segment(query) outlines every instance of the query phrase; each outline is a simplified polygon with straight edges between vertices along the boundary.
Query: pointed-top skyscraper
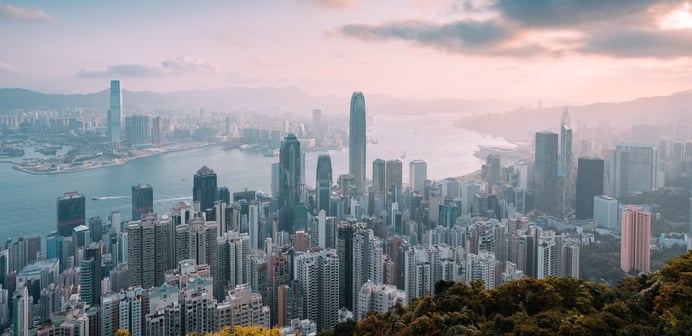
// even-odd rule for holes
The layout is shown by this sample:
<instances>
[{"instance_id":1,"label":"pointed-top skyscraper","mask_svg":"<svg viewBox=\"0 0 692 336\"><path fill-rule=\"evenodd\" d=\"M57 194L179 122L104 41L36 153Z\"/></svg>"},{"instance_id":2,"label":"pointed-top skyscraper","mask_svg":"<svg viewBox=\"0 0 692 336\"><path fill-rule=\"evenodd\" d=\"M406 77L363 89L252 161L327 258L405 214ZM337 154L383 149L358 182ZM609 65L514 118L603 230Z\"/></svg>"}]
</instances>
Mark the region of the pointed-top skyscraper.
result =
<instances>
[{"instance_id":1,"label":"pointed-top skyscraper","mask_svg":"<svg viewBox=\"0 0 692 336\"><path fill-rule=\"evenodd\" d=\"M560 147L558 165L558 201L557 205L560 214L566 214L569 210L573 193L573 168L572 145L572 133L571 122L567 107L561 116L560 143Z\"/></svg>"},{"instance_id":2,"label":"pointed-top skyscraper","mask_svg":"<svg viewBox=\"0 0 692 336\"><path fill-rule=\"evenodd\" d=\"M349 152L349 174L353 176L357 192L360 194L364 192L365 176L366 154L366 120L365 101L362 92L354 92L351 99L350 112L350 129Z\"/></svg>"}]
</instances>

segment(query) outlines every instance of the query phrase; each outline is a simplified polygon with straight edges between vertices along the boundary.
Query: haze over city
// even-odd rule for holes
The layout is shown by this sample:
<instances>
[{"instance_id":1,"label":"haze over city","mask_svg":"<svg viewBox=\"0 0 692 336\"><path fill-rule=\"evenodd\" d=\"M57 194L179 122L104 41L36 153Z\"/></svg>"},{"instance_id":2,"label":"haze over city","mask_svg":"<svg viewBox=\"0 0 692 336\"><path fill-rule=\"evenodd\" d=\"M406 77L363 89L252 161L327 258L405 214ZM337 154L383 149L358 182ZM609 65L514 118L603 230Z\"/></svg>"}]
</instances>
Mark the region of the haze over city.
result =
<instances>
[{"instance_id":1,"label":"haze over city","mask_svg":"<svg viewBox=\"0 0 692 336\"><path fill-rule=\"evenodd\" d=\"M126 80L128 89L160 92L227 87L296 86L314 95L342 96L356 88L372 94L384 94L396 97L486 99L540 99L560 105L627 100L644 96L664 95L689 89L692 78L692 14L687 1L563 1L339 0L236 1L128 1L71 3L33 0L0 2L0 39L6 47L0 50L0 86L25 88L50 93L87 93L103 88L104 79L117 78Z\"/></svg>"},{"instance_id":2,"label":"haze over city","mask_svg":"<svg viewBox=\"0 0 692 336\"><path fill-rule=\"evenodd\" d=\"M677 0L402 0L98 1L82 2L0 0L0 336L142 336L567 335L689 335L692 323L692 2Z\"/></svg>"}]
</instances>

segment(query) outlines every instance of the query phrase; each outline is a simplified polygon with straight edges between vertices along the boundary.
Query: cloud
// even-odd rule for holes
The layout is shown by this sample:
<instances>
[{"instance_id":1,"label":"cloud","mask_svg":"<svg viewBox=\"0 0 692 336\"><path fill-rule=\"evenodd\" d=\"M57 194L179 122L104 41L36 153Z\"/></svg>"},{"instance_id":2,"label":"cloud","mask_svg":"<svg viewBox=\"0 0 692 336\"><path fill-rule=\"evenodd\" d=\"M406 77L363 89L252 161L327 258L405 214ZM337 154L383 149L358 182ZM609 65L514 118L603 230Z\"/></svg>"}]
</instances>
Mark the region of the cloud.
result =
<instances>
[{"instance_id":1,"label":"cloud","mask_svg":"<svg viewBox=\"0 0 692 336\"><path fill-rule=\"evenodd\" d=\"M17 70L13 67L8 64L1 62L0 63L0 73L4 72L7 73L17 72Z\"/></svg>"},{"instance_id":2,"label":"cloud","mask_svg":"<svg viewBox=\"0 0 692 336\"><path fill-rule=\"evenodd\" d=\"M399 40L447 51L469 54L510 55L529 55L543 51L543 47L535 44L516 44L516 35L509 26L491 20L483 21L464 20L445 23L436 23L420 21L405 21L393 22L377 25L352 24L343 26L341 30L342 34L366 41L394 41Z\"/></svg>"},{"instance_id":3,"label":"cloud","mask_svg":"<svg viewBox=\"0 0 692 336\"><path fill-rule=\"evenodd\" d=\"M83 69L77 72L76 76L84 78L121 77L155 77L186 74L194 74L199 75L212 74L218 72L217 66L212 63L199 59L189 55L179 57L166 60L157 65L132 64L128 63L124 64L110 65L103 68L91 68Z\"/></svg>"},{"instance_id":4,"label":"cloud","mask_svg":"<svg viewBox=\"0 0 692 336\"><path fill-rule=\"evenodd\" d=\"M577 50L584 53L598 54L621 58L642 58L646 57L655 58L669 58L688 57L692 56L692 31L683 29L675 30L648 30L626 29L599 33L591 35L584 39L583 45Z\"/></svg>"},{"instance_id":5,"label":"cloud","mask_svg":"<svg viewBox=\"0 0 692 336\"><path fill-rule=\"evenodd\" d=\"M38 8L34 8L15 6L10 4L6 4L0 3L0 19L8 19L26 21L40 21L50 23L56 23L59 21L57 19L49 15L42 9Z\"/></svg>"}]
</instances>

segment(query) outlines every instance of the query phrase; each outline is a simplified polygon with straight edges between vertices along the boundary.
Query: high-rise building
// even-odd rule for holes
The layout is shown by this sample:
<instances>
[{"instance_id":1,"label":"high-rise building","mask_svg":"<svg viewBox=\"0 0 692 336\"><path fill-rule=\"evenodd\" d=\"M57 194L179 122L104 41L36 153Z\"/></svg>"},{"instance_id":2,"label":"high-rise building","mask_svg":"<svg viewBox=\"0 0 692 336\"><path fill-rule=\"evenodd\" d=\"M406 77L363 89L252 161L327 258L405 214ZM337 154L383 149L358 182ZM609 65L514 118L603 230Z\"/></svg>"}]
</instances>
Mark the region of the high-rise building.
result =
<instances>
[{"instance_id":1,"label":"high-rise building","mask_svg":"<svg viewBox=\"0 0 692 336\"><path fill-rule=\"evenodd\" d=\"M556 205L557 201L557 186L558 152L558 135L551 132L538 132L535 136L535 153L534 174L535 188L536 192L535 199L535 208L547 214L554 214L557 209Z\"/></svg>"},{"instance_id":2,"label":"high-rise building","mask_svg":"<svg viewBox=\"0 0 692 336\"><path fill-rule=\"evenodd\" d=\"M133 185L131 188L132 198L131 196L132 204L132 220L139 220L141 216L147 213L153 212L153 188L148 184L142 184Z\"/></svg>"},{"instance_id":3,"label":"high-rise building","mask_svg":"<svg viewBox=\"0 0 692 336\"><path fill-rule=\"evenodd\" d=\"M163 142L162 138L163 136L163 131L161 122L161 118L157 116L158 117L155 117L151 118L151 144L154 146L161 146Z\"/></svg>"},{"instance_id":4,"label":"high-rise building","mask_svg":"<svg viewBox=\"0 0 692 336\"><path fill-rule=\"evenodd\" d=\"M110 87L110 104L108 112L108 133L112 148L117 148L120 144L122 112L122 92L119 80L111 80Z\"/></svg>"},{"instance_id":5,"label":"high-rise building","mask_svg":"<svg viewBox=\"0 0 692 336\"><path fill-rule=\"evenodd\" d=\"M161 285L164 280L164 273L168 269L169 263L168 243L170 228L170 219L166 218L159 219L156 214L146 214L140 220L129 222L127 226L128 240L128 247L127 251L128 261L128 281L130 286L140 286L144 288L149 288Z\"/></svg>"},{"instance_id":6,"label":"high-rise building","mask_svg":"<svg viewBox=\"0 0 692 336\"><path fill-rule=\"evenodd\" d=\"M95 244L93 244L86 248L84 259L81 260L80 265L80 299L88 305L99 305L101 301L101 282L102 278L101 269L101 252L99 246Z\"/></svg>"},{"instance_id":7,"label":"high-rise building","mask_svg":"<svg viewBox=\"0 0 692 336\"><path fill-rule=\"evenodd\" d=\"M354 177L356 190L359 194L363 193L365 181L366 149L366 112L364 96L362 92L354 92L351 98L350 113L349 157L349 174Z\"/></svg>"},{"instance_id":8,"label":"high-rise building","mask_svg":"<svg viewBox=\"0 0 692 336\"><path fill-rule=\"evenodd\" d=\"M594 210L594 197L603 194L604 161L599 158L589 158L583 157L578 159L576 187L576 219L589 219L593 218Z\"/></svg>"},{"instance_id":9,"label":"high-rise building","mask_svg":"<svg viewBox=\"0 0 692 336\"><path fill-rule=\"evenodd\" d=\"M217 176L215 172L207 166L203 166L198 170L194 176L193 185L193 202L199 202L200 206L200 211L202 211L213 208L218 194Z\"/></svg>"},{"instance_id":10,"label":"high-rise building","mask_svg":"<svg viewBox=\"0 0 692 336\"><path fill-rule=\"evenodd\" d=\"M62 197L58 197L57 202L57 231L60 236L67 237L72 235L72 232L75 227L86 224L85 203L85 196L76 192L65 193Z\"/></svg>"},{"instance_id":11,"label":"high-rise building","mask_svg":"<svg viewBox=\"0 0 692 336\"><path fill-rule=\"evenodd\" d=\"M134 115L125 118L125 131L128 144L134 148L150 147L152 143L152 136L151 117L144 115Z\"/></svg>"},{"instance_id":12,"label":"high-rise building","mask_svg":"<svg viewBox=\"0 0 692 336\"><path fill-rule=\"evenodd\" d=\"M636 144L625 144L621 145L617 145L611 156L610 175L612 196L617 198L654 190L657 188L657 152L656 148L650 145Z\"/></svg>"},{"instance_id":13,"label":"high-rise building","mask_svg":"<svg viewBox=\"0 0 692 336\"><path fill-rule=\"evenodd\" d=\"M557 173L558 177L558 209L561 214L566 214L570 207L572 195L573 175L572 137L572 131L570 117L566 108L563 113L561 121L560 142L560 147L558 163L558 169Z\"/></svg>"},{"instance_id":14,"label":"high-rise building","mask_svg":"<svg viewBox=\"0 0 692 336\"><path fill-rule=\"evenodd\" d=\"M365 223L357 223L353 236L352 241L353 246L352 259L353 266L351 271L352 275L353 293L353 303L354 309L358 307L358 289L369 280L375 283L383 283L382 255L383 253L382 242L379 238L375 236L372 230L365 228Z\"/></svg>"},{"instance_id":15,"label":"high-rise building","mask_svg":"<svg viewBox=\"0 0 692 336\"><path fill-rule=\"evenodd\" d=\"M300 200L301 158L300 143L294 134L288 134L282 142L280 149L280 165L279 196L278 202L279 204L279 230L290 233L294 231L294 211Z\"/></svg>"},{"instance_id":16,"label":"high-rise building","mask_svg":"<svg viewBox=\"0 0 692 336\"><path fill-rule=\"evenodd\" d=\"M332 168L330 154L320 154L317 161L316 176L316 184L317 212L323 210L327 213L330 213L330 208L331 188L333 179L332 178Z\"/></svg>"},{"instance_id":17,"label":"high-rise building","mask_svg":"<svg viewBox=\"0 0 692 336\"><path fill-rule=\"evenodd\" d=\"M618 230L620 226L618 222L618 200L606 195L599 195L594 197L594 201L593 215L594 221L599 227L603 227L609 229Z\"/></svg>"},{"instance_id":18,"label":"high-rise building","mask_svg":"<svg viewBox=\"0 0 692 336\"><path fill-rule=\"evenodd\" d=\"M413 191L421 195L424 193L425 185L425 181L427 178L427 163L422 160L414 160L409 163L409 185Z\"/></svg>"},{"instance_id":19,"label":"high-rise building","mask_svg":"<svg viewBox=\"0 0 692 336\"><path fill-rule=\"evenodd\" d=\"M339 307L334 304L339 298L339 258L334 249L328 249L318 252L310 252L302 254L296 257L297 271L296 277L301 287L303 294L303 301L304 317L315 322L318 330L322 331L331 329L338 323Z\"/></svg>"},{"instance_id":20,"label":"high-rise building","mask_svg":"<svg viewBox=\"0 0 692 336\"><path fill-rule=\"evenodd\" d=\"M339 262L341 266L339 270L339 282L341 286L339 289L339 307L344 307L349 310L353 310L353 246L354 228L349 222L343 222L338 226L337 253L339 257Z\"/></svg>"},{"instance_id":21,"label":"high-rise building","mask_svg":"<svg viewBox=\"0 0 692 336\"><path fill-rule=\"evenodd\" d=\"M361 287L359 291L358 307L354 313L354 317L357 319L362 319L367 313L372 312L383 314L388 313L390 309L398 304L403 307L405 307L407 302L406 293L402 290L397 289L396 286L392 285L379 284L369 281Z\"/></svg>"},{"instance_id":22,"label":"high-rise building","mask_svg":"<svg viewBox=\"0 0 692 336\"><path fill-rule=\"evenodd\" d=\"M372 175L373 175L372 181L373 187L375 192L379 193L383 193L387 190L386 183L386 176L385 161L381 159L377 159L373 161Z\"/></svg>"},{"instance_id":23,"label":"high-rise building","mask_svg":"<svg viewBox=\"0 0 692 336\"><path fill-rule=\"evenodd\" d=\"M392 160L388 160L386 163L386 188L391 189L392 187L396 188L400 191L402 189L403 179L403 169L402 162L397 159Z\"/></svg>"},{"instance_id":24,"label":"high-rise building","mask_svg":"<svg viewBox=\"0 0 692 336\"><path fill-rule=\"evenodd\" d=\"M258 293L253 291L248 284L242 284L236 286L234 290L229 293L226 299L226 303L230 304L230 317L231 325L236 326L262 326L266 328L270 328L270 307L262 304L262 296Z\"/></svg>"},{"instance_id":25,"label":"high-rise building","mask_svg":"<svg viewBox=\"0 0 692 336\"><path fill-rule=\"evenodd\" d=\"M650 271L651 227L651 213L644 211L636 206L631 205L626 208L622 214L621 245L621 256L620 267L624 272L628 272L632 271L648 273Z\"/></svg>"}]
</instances>

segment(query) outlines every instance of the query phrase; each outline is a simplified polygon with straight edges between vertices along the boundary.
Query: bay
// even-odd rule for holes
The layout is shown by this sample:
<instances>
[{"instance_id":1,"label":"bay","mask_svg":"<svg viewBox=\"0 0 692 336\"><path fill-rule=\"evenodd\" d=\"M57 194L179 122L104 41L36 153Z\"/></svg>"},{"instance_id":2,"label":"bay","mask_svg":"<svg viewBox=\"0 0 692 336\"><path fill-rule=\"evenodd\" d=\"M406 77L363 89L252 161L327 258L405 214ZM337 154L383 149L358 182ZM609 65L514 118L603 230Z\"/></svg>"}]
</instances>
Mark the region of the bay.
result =
<instances>
[{"instance_id":1,"label":"bay","mask_svg":"<svg viewBox=\"0 0 692 336\"><path fill-rule=\"evenodd\" d=\"M38 234L44 236L55 229L57 212L56 198L66 192L77 191L85 195L87 217L100 216L105 220L112 211L120 211L123 220L129 218L131 211L130 186L142 182L152 185L155 199L154 210L159 214L167 213L171 207L181 200L191 202L193 174L205 164L216 172L219 185L226 185L233 192L247 189L271 193L271 164L278 161L278 157L266 157L259 153L252 153L235 150L225 151L217 146L205 148L181 152L175 152L134 160L120 166L55 175L33 175L14 170L10 164L0 162L0 239L4 239ZM377 142L367 144L367 177L371 178L372 160L377 159L400 159L404 162L403 169L404 184L408 182L408 163L415 159L425 160L428 165L428 178L439 180L451 176L461 176L479 169L483 161L473 156L479 145L511 147L506 141L455 127L454 122L458 114L376 116L367 129L367 137ZM348 173L348 148L329 152L332 160L334 180L341 174ZM315 186L315 169L318 152L308 152L306 156L306 183L310 186ZM95 196L101 199L92 200Z\"/></svg>"}]
</instances>

